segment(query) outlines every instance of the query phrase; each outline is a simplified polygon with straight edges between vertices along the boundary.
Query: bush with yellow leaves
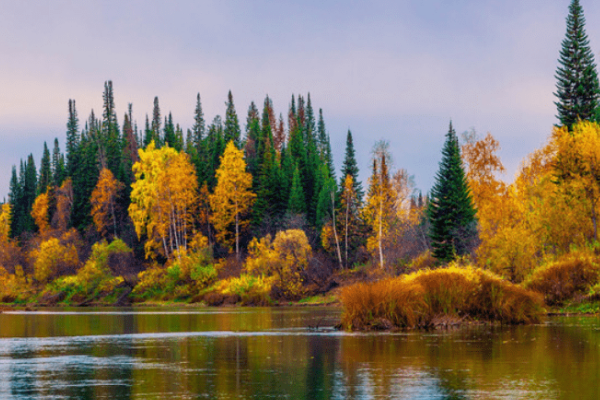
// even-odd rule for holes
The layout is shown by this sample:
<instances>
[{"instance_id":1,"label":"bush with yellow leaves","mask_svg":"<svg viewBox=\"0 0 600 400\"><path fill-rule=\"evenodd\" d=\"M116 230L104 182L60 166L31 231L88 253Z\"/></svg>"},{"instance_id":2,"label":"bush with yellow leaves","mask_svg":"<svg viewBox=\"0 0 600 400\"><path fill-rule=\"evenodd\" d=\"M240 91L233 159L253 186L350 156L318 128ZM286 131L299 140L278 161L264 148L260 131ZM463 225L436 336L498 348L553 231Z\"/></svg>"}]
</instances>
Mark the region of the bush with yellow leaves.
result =
<instances>
[{"instance_id":1,"label":"bush with yellow leaves","mask_svg":"<svg viewBox=\"0 0 600 400\"><path fill-rule=\"evenodd\" d=\"M58 279L50 285L49 290L52 293L64 293L66 301L79 301L110 293L123 282L122 277L114 277L111 273L109 266L109 256L117 254L124 254L132 251L121 239L116 239L109 243L104 240L93 245L92 250L92 254L83 267L78 271L76 275L66 276Z\"/></svg>"},{"instance_id":2,"label":"bush with yellow leaves","mask_svg":"<svg viewBox=\"0 0 600 400\"><path fill-rule=\"evenodd\" d=\"M42 242L39 247L31 251L30 255L33 260L34 272L34 276L37 281L41 283L46 283L59 275L65 269L76 268L79 263L79 259L77 250L73 244L65 245L57 238L51 238Z\"/></svg>"},{"instance_id":3,"label":"bush with yellow leaves","mask_svg":"<svg viewBox=\"0 0 600 400\"><path fill-rule=\"evenodd\" d=\"M294 299L300 297L303 293L303 273L307 269L309 260L312 256L312 250L304 231L295 229L278 232L274 240L268 235L259 240L253 239L249 246L249 256L246 262L246 270L251 273L275 277L274 290L280 293L273 293L284 298Z\"/></svg>"},{"instance_id":4,"label":"bush with yellow leaves","mask_svg":"<svg viewBox=\"0 0 600 400\"><path fill-rule=\"evenodd\" d=\"M13 274L8 273L4 268L0 266L0 302L5 303L13 302L25 295L26 296L30 288L21 266L17 265L15 268L15 273Z\"/></svg>"},{"instance_id":5,"label":"bush with yellow leaves","mask_svg":"<svg viewBox=\"0 0 600 400\"><path fill-rule=\"evenodd\" d=\"M217 277L217 271L213 263L211 248L209 247L207 238L200 234L196 234L186 249L182 247L174 252L172 258L165 267L154 265L139 275L139 282L133 290L134 297L140 300L177 300L194 298L200 291L214 282Z\"/></svg>"}]
</instances>

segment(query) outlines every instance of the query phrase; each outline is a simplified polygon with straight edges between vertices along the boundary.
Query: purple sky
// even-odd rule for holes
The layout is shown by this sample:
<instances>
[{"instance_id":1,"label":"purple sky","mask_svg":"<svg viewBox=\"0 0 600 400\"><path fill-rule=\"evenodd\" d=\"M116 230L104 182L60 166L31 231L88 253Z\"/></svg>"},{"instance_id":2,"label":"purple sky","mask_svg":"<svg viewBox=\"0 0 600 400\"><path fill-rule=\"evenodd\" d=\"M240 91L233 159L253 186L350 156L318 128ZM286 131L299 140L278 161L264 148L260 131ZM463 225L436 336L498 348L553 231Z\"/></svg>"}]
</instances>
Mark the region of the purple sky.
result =
<instances>
[{"instance_id":1,"label":"purple sky","mask_svg":"<svg viewBox=\"0 0 600 400\"><path fill-rule=\"evenodd\" d=\"M64 151L68 98L76 99L80 120L85 120L92 108L101 114L103 83L112 79L120 125L128 103L133 103L134 118L142 128L146 113L151 114L153 98L158 95L163 115L171 111L184 130L192 126L196 93L201 92L206 120L224 114L227 92L231 89L240 121L244 121L250 100L261 105L267 93L273 100L276 112L286 114L292 94L310 92L314 107L323 109L338 171L343 158L347 128L353 131L362 180L368 179L370 151L376 139L389 140L396 167L408 169L420 190L429 191L440 160L440 151L450 118L459 133L473 128L482 135L490 131L502 145L500 155L508 171L504 179L511 181L523 157L543 144L556 121L553 91L558 54L564 34L569 0L445 1L437 0L351 2L347 1L126 1L0 1L0 200L7 194L11 167L33 151L38 167L44 140L50 147L57 136ZM600 3L581 0L587 22L587 32L597 61L600 57L600 26L590 23L600 20Z\"/></svg>"}]
</instances>

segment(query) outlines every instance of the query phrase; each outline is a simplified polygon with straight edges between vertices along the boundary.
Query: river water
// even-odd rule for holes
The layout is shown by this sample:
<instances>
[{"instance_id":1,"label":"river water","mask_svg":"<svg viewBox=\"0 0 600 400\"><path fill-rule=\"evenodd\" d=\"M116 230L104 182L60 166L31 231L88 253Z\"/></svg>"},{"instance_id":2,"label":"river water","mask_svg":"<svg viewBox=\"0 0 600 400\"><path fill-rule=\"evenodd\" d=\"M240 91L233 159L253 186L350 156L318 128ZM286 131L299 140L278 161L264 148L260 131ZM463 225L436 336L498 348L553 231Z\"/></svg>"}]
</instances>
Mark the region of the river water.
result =
<instances>
[{"instance_id":1,"label":"river water","mask_svg":"<svg viewBox=\"0 0 600 400\"><path fill-rule=\"evenodd\" d=\"M600 317L557 317L535 326L498 327L478 326L438 332L376 333L348 333L331 329L340 317L338 308L275 308L90 309L80 310L52 309L34 312L6 312L0 315L0 399L430 399L600 399ZM319 325L316 331L307 328Z\"/></svg>"}]
</instances>

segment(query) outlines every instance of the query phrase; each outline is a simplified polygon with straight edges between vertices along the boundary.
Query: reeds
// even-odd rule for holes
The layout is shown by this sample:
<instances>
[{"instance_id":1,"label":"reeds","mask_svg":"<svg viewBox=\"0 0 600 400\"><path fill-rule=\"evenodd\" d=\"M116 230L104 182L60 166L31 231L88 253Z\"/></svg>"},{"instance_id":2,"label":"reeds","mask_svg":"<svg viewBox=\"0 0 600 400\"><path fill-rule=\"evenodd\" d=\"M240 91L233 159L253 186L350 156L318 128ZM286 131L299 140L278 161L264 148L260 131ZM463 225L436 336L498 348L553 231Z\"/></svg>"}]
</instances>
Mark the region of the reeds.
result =
<instances>
[{"instance_id":1,"label":"reeds","mask_svg":"<svg viewBox=\"0 0 600 400\"><path fill-rule=\"evenodd\" d=\"M512 324L538 322L543 312L543 303L540 295L511 283L489 272L469 267L451 266L443 269L419 271L402 277L388 279L369 284L361 283L346 288L342 291L341 299L344 310L341 324L347 329L412 328L420 327L425 328L435 326L435 321L447 319L461 319L495 321Z\"/></svg>"}]
</instances>

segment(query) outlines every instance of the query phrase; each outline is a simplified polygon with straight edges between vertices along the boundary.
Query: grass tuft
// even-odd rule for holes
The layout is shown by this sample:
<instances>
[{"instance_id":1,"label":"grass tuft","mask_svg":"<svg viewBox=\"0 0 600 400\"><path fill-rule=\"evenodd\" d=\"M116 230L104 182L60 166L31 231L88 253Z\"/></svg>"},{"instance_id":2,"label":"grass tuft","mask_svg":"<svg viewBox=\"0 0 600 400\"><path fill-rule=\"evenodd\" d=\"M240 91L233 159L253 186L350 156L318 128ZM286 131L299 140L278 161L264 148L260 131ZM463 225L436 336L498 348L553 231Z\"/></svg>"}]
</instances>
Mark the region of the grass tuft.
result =
<instances>
[{"instance_id":1,"label":"grass tuft","mask_svg":"<svg viewBox=\"0 0 600 400\"><path fill-rule=\"evenodd\" d=\"M511 283L489 272L469 267L450 266L442 269L420 271L401 277L382 280L371 284L361 283L342 289L341 300L344 309L342 324L345 328L355 330L385 328L424 328L433 327L437 321L452 317L452 319L473 319L514 324L538 322L544 311L542 299L540 295Z\"/></svg>"}]
</instances>

